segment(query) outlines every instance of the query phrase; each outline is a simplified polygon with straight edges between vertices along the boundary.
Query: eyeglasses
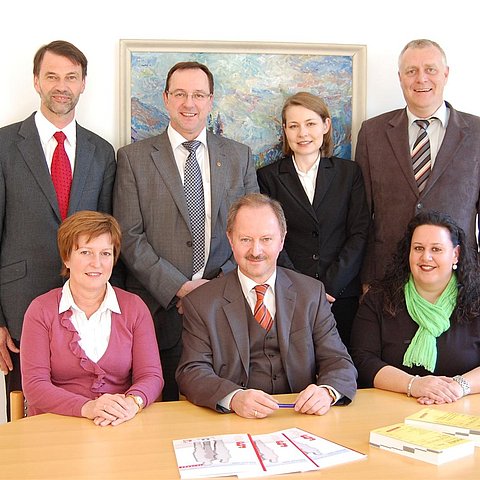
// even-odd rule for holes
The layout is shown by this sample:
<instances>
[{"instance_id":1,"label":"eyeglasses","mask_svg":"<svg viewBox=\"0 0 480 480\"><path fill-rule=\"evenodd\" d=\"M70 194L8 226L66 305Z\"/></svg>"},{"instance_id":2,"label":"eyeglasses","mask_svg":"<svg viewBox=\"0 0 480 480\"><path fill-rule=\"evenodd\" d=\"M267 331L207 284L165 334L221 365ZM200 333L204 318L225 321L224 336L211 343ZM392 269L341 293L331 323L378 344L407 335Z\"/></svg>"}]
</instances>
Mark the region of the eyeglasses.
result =
<instances>
[{"instance_id":1,"label":"eyeglasses","mask_svg":"<svg viewBox=\"0 0 480 480\"><path fill-rule=\"evenodd\" d=\"M167 91L166 93L169 95L173 96L174 99L178 101L186 101L190 95L193 101L199 102L203 102L210 98L213 94L202 92L193 92L192 94L188 94L188 93L182 90L178 90L171 92Z\"/></svg>"}]
</instances>

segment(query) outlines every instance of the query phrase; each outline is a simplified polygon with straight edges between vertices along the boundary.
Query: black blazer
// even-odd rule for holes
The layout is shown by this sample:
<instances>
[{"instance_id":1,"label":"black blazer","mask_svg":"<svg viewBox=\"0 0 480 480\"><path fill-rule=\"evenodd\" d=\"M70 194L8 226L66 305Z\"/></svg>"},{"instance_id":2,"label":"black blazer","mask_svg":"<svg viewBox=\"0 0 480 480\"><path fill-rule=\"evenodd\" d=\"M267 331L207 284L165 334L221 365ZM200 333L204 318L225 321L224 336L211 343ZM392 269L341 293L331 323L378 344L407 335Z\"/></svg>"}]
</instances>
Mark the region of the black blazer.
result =
<instances>
[{"instance_id":1,"label":"black blazer","mask_svg":"<svg viewBox=\"0 0 480 480\"><path fill-rule=\"evenodd\" d=\"M286 157L257 171L257 175L260 191L279 201L284 209L287 222L287 232L284 248L286 255L279 256L279 263L322 281L325 285L326 292L336 298L360 295L361 290L359 275L366 244L369 225L369 213L361 170L355 162L334 157L330 158L321 158L318 170L313 206L309 201L300 181L291 157Z\"/></svg>"}]
</instances>

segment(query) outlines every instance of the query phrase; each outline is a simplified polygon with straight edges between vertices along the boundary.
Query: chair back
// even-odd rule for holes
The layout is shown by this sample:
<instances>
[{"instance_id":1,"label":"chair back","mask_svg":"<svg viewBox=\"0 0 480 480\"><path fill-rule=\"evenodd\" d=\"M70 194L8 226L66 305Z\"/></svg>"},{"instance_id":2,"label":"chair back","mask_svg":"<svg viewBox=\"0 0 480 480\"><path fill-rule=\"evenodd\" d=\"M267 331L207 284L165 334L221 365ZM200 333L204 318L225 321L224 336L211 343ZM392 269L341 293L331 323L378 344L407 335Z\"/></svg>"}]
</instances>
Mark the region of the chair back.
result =
<instances>
[{"instance_id":1,"label":"chair back","mask_svg":"<svg viewBox=\"0 0 480 480\"><path fill-rule=\"evenodd\" d=\"M10 421L18 420L25 417L25 405L24 396L22 391L10 391Z\"/></svg>"}]
</instances>

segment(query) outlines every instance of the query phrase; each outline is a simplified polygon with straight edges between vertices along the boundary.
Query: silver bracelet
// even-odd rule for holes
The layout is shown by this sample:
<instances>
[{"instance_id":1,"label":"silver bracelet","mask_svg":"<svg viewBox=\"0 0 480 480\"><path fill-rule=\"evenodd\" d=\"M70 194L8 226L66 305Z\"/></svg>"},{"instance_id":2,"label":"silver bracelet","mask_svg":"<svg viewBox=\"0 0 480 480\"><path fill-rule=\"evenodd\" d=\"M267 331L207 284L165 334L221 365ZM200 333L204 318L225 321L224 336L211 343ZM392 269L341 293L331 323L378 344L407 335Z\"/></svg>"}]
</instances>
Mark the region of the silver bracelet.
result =
<instances>
[{"instance_id":1,"label":"silver bracelet","mask_svg":"<svg viewBox=\"0 0 480 480\"><path fill-rule=\"evenodd\" d=\"M420 375L415 375L414 377L413 375L409 382L407 388L407 397L411 397L411 390L413 383L419 376Z\"/></svg>"},{"instance_id":2,"label":"silver bracelet","mask_svg":"<svg viewBox=\"0 0 480 480\"><path fill-rule=\"evenodd\" d=\"M454 375L453 380L457 382L461 387L463 392L463 396L470 394L471 390L470 384L465 378L460 375Z\"/></svg>"}]
</instances>

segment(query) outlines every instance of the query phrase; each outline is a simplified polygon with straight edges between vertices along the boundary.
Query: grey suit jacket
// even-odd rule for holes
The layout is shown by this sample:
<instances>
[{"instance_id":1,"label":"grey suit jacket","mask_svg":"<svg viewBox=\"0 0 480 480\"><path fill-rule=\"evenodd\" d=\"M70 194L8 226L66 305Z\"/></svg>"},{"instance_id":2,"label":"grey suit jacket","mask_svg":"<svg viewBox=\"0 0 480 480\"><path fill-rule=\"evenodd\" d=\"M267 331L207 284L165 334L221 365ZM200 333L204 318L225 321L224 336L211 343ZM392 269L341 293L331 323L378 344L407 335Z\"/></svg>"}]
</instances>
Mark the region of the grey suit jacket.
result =
<instances>
[{"instance_id":1,"label":"grey suit jacket","mask_svg":"<svg viewBox=\"0 0 480 480\"><path fill-rule=\"evenodd\" d=\"M192 278L192 238L188 213L182 182L167 133L120 148L118 152L117 175L114 190L114 214L121 224L123 234L122 257L128 269L126 284L127 289L140 295L149 307L161 330L159 346L163 349L173 346L181 336L181 320L176 313L176 293L184 283ZM207 143L209 152L211 183L211 237L210 252L203 278L212 279L222 271L226 272L234 268L230 246L226 237L226 222L228 210L233 201L247 193L258 191L254 166L249 147L228 139L207 132ZM165 314L167 308L171 314Z\"/></svg>"},{"instance_id":2,"label":"grey suit jacket","mask_svg":"<svg viewBox=\"0 0 480 480\"><path fill-rule=\"evenodd\" d=\"M198 288L186 296L182 302L184 310L183 353L177 372L177 381L180 391L193 403L215 409L219 401L234 390L247 387L248 383L250 353L246 312L246 303L236 270ZM298 393L310 384L328 384L345 396L344 402L349 403L356 393L356 371L349 355L338 334L335 322L325 295L323 284L317 280L278 266L275 289L276 297L276 321L279 345L283 366L292 392Z\"/></svg>"},{"instance_id":3,"label":"grey suit jacket","mask_svg":"<svg viewBox=\"0 0 480 480\"><path fill-rule=\"evenodd\" d=\"M7 326L12 337L18 340L20 336L24 313L32 300L39 295L63 284L60 274L61 264L56 241L58 227L61 222L57 199L33 115L26 120L0 129L0 326ZM76 156L70 197L69 214L82 210L98 210L111 213L112 191L116 167L114 149L108 142L77 124Z\"/></svg>"},{"instance_id":4,"label":"grey suit jacket","mask_svg":"<svg viewBox=\"0 0 480 480\"><path fill-rule=\"evenodd\" d=\"M419 193L414 177L409 148L408 133L408 122L406 109L392 111L371 119L364 122L359 133L356 155L356 160L362 169L369 204L373 220L369 235L367 250L362 273L362 281L369 283L375 278L381 278L410 219L422 210L431 209L447 213L463 228L472 247L477 248L476 227L476 216L480 211L480 117L456 111L447 103L450 110L450 116L445 136L436 158L431 174L423 191Z\"/></svg>"}]
</instances>

